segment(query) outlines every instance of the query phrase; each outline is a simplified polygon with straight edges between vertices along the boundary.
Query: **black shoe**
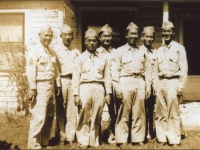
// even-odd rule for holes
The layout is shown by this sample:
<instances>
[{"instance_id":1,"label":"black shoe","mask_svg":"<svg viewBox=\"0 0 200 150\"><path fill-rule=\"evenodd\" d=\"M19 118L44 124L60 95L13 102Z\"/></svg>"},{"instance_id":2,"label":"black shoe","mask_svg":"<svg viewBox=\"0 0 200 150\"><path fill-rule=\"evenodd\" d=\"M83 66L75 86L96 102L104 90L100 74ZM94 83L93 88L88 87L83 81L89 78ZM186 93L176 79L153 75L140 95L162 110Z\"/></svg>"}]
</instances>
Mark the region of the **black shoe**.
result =
<instances>
[{"instance_id":1,"label":"black shoe","mask_svg":"<svg viewBox=\"0 0 200 150\"><path fill-rule=\"evenodd\" d=\"M127 149L128 145L127 141L126 143L122 143L120 146L120 149Z\"/></svg>"}]
</instances>

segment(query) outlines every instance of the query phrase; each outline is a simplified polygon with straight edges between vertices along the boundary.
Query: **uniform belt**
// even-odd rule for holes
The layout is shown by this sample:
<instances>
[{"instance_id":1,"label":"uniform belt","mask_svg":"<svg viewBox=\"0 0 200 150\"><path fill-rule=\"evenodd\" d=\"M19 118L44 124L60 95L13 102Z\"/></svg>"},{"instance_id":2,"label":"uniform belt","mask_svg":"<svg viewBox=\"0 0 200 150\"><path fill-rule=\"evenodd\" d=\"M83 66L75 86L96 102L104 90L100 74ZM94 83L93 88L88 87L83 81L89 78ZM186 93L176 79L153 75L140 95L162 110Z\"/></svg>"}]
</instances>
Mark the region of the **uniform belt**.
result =
<instances>
[{"instance_id":1,"label":"uniform belt","mask_svg":"<svg viewBox=\"0 0 200 150\"><path fill-rule=\"evenodd\" d=\"M135 78L143 78L144 76L140 74L133 74L132 77Z\"/></svg>"},{"instance_id":2,"label":"uniform belt","mask_svg":"<svg viewBox=\"0 0 200 150\"><path fill-rule=\"evenodd\" d=\"M172 76L170 77L160 76L160 79L177 79L181 76Z\"/></svg>"},{"instance_id":3,"label":"uniform belt","mask_svg":"<svg viewBox=\"0 0 200 150\"><path fill-rule=\"evenodd\" d=\"M43 79L44 80L41 79L36 81L39 82L44 82L49 83L53 83L53 80Z\"/></svg>"},{"instance_id":4,"label":"uniform belt","mask_svg":"<svg viewBox=\"0 0 200 150\"><path fill-rule=\"evenodd\" d=\"M69 75L60 75L60 77L70 79L72 79L73 74L72 76L72 74L67 74Z\"/></svg>"},{"instance_id":5,"label":"uniform belt","mask_svg":"<svg viewBox=\"0 0 200 150\"><path fill-rule=\"evenodd\" d=\"M103 82L95 81L90 81L86 82L82 82L81 84L103 84Z\"/></svg>"}]
</instances>

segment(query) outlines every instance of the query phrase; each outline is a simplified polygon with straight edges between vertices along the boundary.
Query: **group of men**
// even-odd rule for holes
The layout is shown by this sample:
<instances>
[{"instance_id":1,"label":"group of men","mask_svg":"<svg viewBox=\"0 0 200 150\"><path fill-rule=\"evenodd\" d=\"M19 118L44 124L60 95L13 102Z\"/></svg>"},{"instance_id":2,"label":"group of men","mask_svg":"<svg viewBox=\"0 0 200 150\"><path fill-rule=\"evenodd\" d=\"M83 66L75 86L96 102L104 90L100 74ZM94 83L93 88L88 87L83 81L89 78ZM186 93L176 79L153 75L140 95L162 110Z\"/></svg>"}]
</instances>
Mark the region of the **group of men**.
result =
<instances>
[{"instance_id":1,"label":"group of men","mask_svg":"<svg viewBox=\"0 0 200 150\"><path fill-rule=\"evenodd\" d=\"M127 40L126 44L116 49L111 46L113 35L112 28L107 24L103 26L98 34L94 30L90 28L85 32L84 41L86 49L83 53L70 45L73 39L73 32L70 26L64 25L61 32L62 43L57 49L53 50L49 46L53 37L53 30L49 25L43 26L39 32L40 44L32 48L27 55L27 75L30 89L27 97L33 100L32 106L28 144L28 148L33 149L38 149L48 146L54 114L54 104L53 97L55 94L56 100L57 135L58 134L60 145L65 145L67 141L73 148L73 143L77 140L81 149L85 149L99 146L101 140L101 126L103 121L110 121L108 143L115 143L122 149L127 149L128 143L143 145L147 138L154 138L155 132L158 143L162 145L167 143L173 146L178 146L181 142L181 119L179 113L179 106L180 100L186 81L188 68L185 48L181 45L173 40L175 32L173 23L169 21L162 23L162 28L163 45L157 50L152 47L155 37L155 31L153 26L144 27L141 37L144 44L139 47L137 44L139 37L139 29L137 25L132 22L126 28L125 36ZM102 46L98 47L98 41ZM54 84L56 89L54 91Z\"/></svg>"}]
</instances>

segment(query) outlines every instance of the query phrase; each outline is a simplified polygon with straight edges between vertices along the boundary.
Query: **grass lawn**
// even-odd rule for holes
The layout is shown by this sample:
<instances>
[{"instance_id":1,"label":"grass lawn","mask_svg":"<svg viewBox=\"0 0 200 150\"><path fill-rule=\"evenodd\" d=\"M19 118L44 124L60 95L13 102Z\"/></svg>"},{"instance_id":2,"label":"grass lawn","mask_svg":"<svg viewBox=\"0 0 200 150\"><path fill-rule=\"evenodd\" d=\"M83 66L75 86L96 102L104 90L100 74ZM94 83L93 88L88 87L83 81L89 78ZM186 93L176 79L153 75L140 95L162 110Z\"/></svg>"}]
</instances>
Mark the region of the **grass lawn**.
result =
<instances>
[{"instance_id":1,"label":"grass lawn","mask_svg":"<svg viewBox=\"0 0 200 150\"><path fill-rule=\"evenodd\" d=\"M27 117L21 117L18 115L9 115L9 117L8 117L4 114L0 114L1 119L0 120L0 149L2 150L13 149L17 150L18 149L27 149L27 141L29 125L29 116ZM179 149L199 149L200 147L200 130L192 130L190 131L186 131L186 135L185 139L182 140ZM146 149L171 149L172 147L168 145L161 147L157 143L155 140L145 144L148 148ZM120 148L114 145L109 145L104 143L95 149L118 149ZM70 145L66 145L63 149L78 149L78 145L76 142L72 148ZM145 149L135 145L133 145L129 144L128 147L130 149ZM53 127L51 136L53 137L55 132L55 120L54 123L54 127ZM59 146L55 145L51 148L54 149L60 149Z\"/></svg>"}]
</instances>

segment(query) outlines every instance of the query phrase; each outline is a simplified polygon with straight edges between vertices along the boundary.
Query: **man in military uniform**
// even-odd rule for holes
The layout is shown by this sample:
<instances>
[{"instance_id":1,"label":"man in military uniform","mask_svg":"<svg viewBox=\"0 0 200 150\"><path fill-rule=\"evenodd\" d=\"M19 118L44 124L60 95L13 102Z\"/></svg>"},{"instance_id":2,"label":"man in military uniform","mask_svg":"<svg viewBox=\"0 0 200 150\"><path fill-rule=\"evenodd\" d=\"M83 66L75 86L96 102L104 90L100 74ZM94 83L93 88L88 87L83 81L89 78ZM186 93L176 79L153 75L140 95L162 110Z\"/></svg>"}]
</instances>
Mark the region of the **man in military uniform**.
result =
<instances>
[{"instance_id":1,"label":"man in military uniform","mask_svg":"<svg viewBox=\"0 0 200 150\"><path fill-rule=\"evenodd\" d=\"M101 28L101 29L98 35L101 43L101 45L97 50L99 53L104 54L107 59L109 63L109 68L111 69L112 65L111 67L114 58L114 54L115 48L114 49L111 45L113 34L112 28L107 24ZM114 93L113 95L112 93L111 100L110 104L105 104L103 108L102 121L102 128L105 126L105 128L107 123L108 125L108 129L107 127L109 134L108 143L112 144L115 143L114 131L116 116L116 109ZM104 139L104 137L107 138L106 134L104 133L106 130L107 129L102 129L102 137L102 141L107 141L107 139Z\"/></svg>"},{"instance_id":2,"label":"man in military uniform","mask_svg":"<svg viewBox=\"0 0 200 150\"><path fill-rule=\"evenodd\" d=\"M60 146L64 145L64 140L68 141L73 147L73 141L75 141L76 122L77 116L76 107L74 103L74 99L72 85L72 77L73 71L74 61L80 53L81 52L77 49L72 47L71 43L73 39L73 32L71 28L71 27L65 24L62 29L60 36L62 39L62 44L60 44L56 52L57 57L60 70L61 87L62 91L61 98L57 96L57 125L58 131L57 131L60 135ZM66 121L66 125L65 125L64 121L65 119Z\"/></svg>"},{"instance_id":3,"label":"man in military uniform","mask_svg":"<svg viewBox=\"0 0 200 150\"><path fill-rule=\"evenodd\" d=\"M144 104L145 94L147 99L150 94L150 84L148 80L144 81L146 57L144 49L139 49L137 45L136 46L139 36L139 29L135 23L131 22L127 27L125 36L127 40L127 44L124 45L118 48L115 60L114 66L112 67L114 72L112 75L113 82L115 89L117 98L121 99L121 103L118 114L115 127L115 138L117 143L121 144L119 148L126 149L127 145L129 133L129 126L130 120L132 121L131 132L131 142L134 144L138 144L144 146L145 135L146 123L145 112L145 108ZM145 86L146 88L146 95L145 92ZM130 113L132 118L130 118Z\"/></svg>"},{"instance_id":4,"label":"man in military uniform","mask_svg":"<svg viewBox=\"0 0 200 150\"><path fill-rule=\"evenodd\" d=\"M27 61L26 72L30 89L27 98L31 98L34 102L31 111L30 127L29 131L28 146L29 149L39 149L43 146L48 146L54 115L54 107L53 96L54 94L53 89L54 80L57 76L57 81L59 81L58 69L56 63L56 55L54 50L49 47L53 37L53 31L49 24L41 27L39 34L40 39L40 43L32 48L28 53L27 57ZM58 87L60 87L59 82L56 82Z\"/></svg>"},{"instance_id":5,"label":"man in military uniform","mask_svg":"<svg viewBox=\"0 0 200 150\"><path fill-rule=\"evenodd\" d=\"M188 67L187 63L186 52L184 46L172 40L175 33L174 30L174 26L172 22L168 21L167 22L163 22L162 27L162 36L164 40L164 44L157 50L158 66L158 73L159 79L157 83L157 87L156 94L157 96L156 101L155 116L156 134L158 142L164 145L168 141L172 145L176 147L180 144L181 140L181 135L180 126L181 120L179 112L179 98L182 94L186 83Z\"/></svg>"},{"instance_id":6,"label":"man in military uniform","mask_svg":"<svg viewBox=\"0 0 200 150\"><path fill-rule=\"evenodd\" d=\"M144 44L141 47L140 45L140 49L144 49L146 53L147 59L146 65L149 65L145 67L150 69L146 69L146 78L147 76L151 84L151 94L149 98L145 101L146 115L146 134L148 139L153 139L155 135L154 120L154 111L155 99L156 83L158 79L158 75L157 77L158 71L156 54L156 50L152 47L152 45L155 39L155 31L153 26L146 26L148 27L144 27L141 39L142 39Z\"/></svg>"},{"instance_id":7,"label":"man in military uniform","mask_svg":"<svg viewBox=\"0 0 200 150\"><path fill-rule=\"evenodd\" d=\"M86 51L77 57L75 61L73 76L74 96L74 101L76 106L82 105L80 106L82 107L79 118L76 132L78 141L81 149L85 149L89 146L93 147L97 147L99 144L99 130L100 126L103 107L105 102L110 104L111 94L111 81L110 72L107 60L105 56L101 54L96 51L97 47L97 33L92 29L88 29L85 34L84 42L86 46Z\"/></svg>"}]
</instances>

